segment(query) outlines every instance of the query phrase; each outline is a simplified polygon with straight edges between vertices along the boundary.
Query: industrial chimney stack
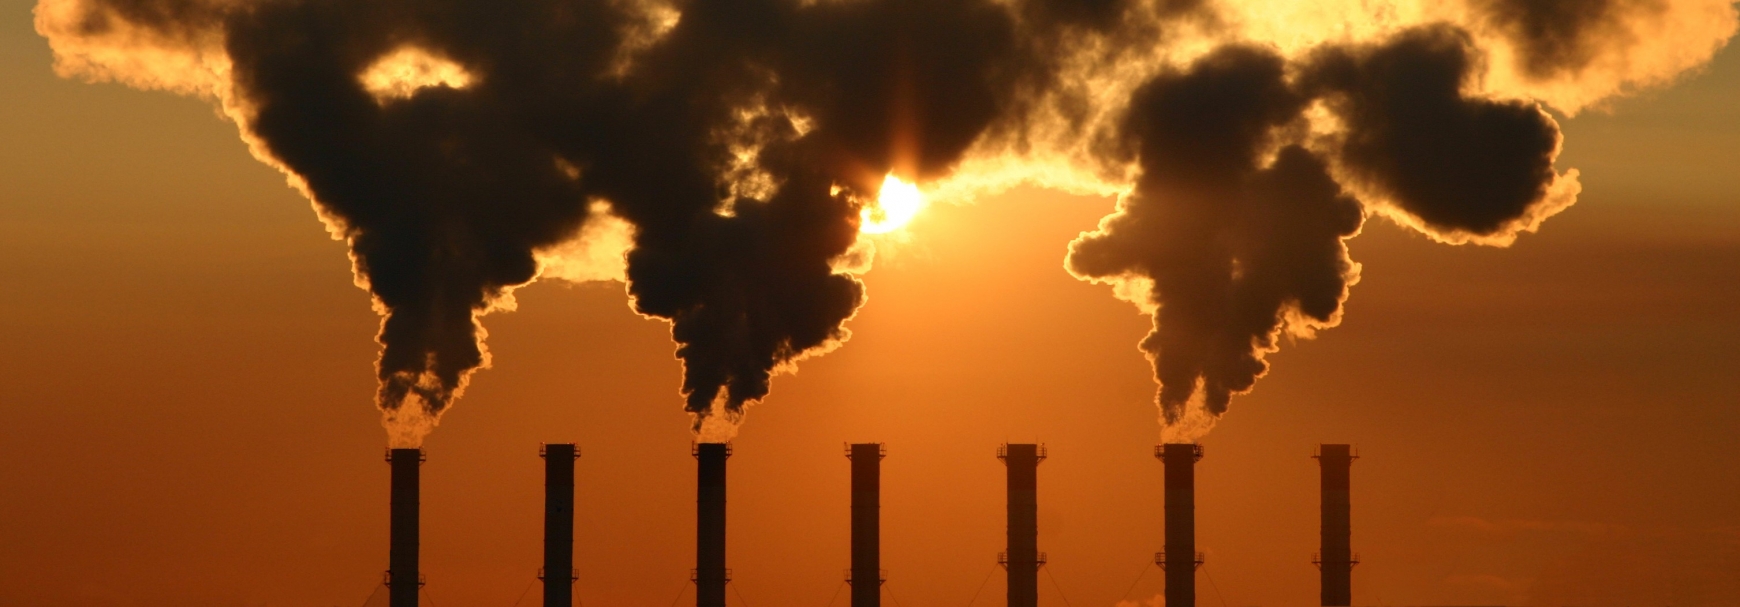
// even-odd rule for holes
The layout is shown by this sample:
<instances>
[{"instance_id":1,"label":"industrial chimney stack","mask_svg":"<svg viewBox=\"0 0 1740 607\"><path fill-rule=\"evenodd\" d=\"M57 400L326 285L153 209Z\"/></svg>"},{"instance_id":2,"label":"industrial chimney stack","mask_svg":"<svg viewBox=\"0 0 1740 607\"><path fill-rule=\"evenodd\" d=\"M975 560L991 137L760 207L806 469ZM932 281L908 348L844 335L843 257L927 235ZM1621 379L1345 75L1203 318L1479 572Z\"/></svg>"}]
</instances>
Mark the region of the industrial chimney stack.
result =
<instances>
[{"instance_id":1,"label":"industrial chimney stack","mask_svg":"<svg viewBox=\"0 0 1740 607\"><path fill-rule=\"evenodd\" d=\"M1313 561L1320 568L1321 582L1321 606L1351 606L1351 568L1358 563L1358 557L1351 552L1350 507L1350 471L1352 462L1359 457L1349 444L1322 444L1314 457L1319 460L1321 472L1321 551Z\"/></svg>"},{"instance_id":2,"label":"industrial chimney stack","mask_svg":"<svg viewBox=\"0 0 1740 607\"><path fill-rule=\"evenodd\" d=\"M880 529L879 524L880 462L887 452L881 443L849 444L847 455L851 463L851 568L848 579L852 588L851 607L880 607L880 588L884 580L880 567Z\"/></svg>"},{"instance_id":3,"label":"industrial chimney stack","mask_svg":"<svg viewBox=\"0 0 1740 607\"><path fill-rule=\"evenodd\" d=\"M692 574L692 580L696 585L696 607L726 607L726 585L729 581L729 571L726 566L726 462L732 449L728 443L697 443L692 451L698 462L697 519L697 550L696 567Z\"/></svg>"},{"instance_id":4,"label":"industrial chimney stack","mask_svg":"<svg viewBox=\"0 0 1740 607\"><path fill-rule=\"evenodd\" d=\"M420 466L425 458L422 449L397 448L388 450L387 459L391 469L389 569L387 575L390 607L417 607L419 590L422 585L419 569L420 529Z\"/></svg>"},{"instance_id":5,"label":"industrial chimney stack","mask_svg":"<svg viewBox=\"0 0 1740 607\"><path fill-rule=\"evenodd\" d=\"M1171 443L1156 447L1156 456L1163 461L1164 469L1165 550L1155 559L1165 572L1165 607L1195 607L1194 571L1203 563L1202 555L1196 551L1194 516L1194 465L1204 455L1201 446L1193 443Z\"/></svg>"},{"instance_id":6,"label":"industrial chimney stack","mask_svg":"<svg viewBox=\"0 0 1740 607\"><path fill-rule=\"evenodd\" d=\"M545 444L540 450L540 456L545 459L546 487L544 538L544 565L539 577L543 581L544 607L571 607L574 582L578 579L573 563L574 499L575 460L580 456L577 446L573 443Z\"/></svg>"},{"instance_id":7,"label":"industrial chimney stack","mask_svg":"<svg viewBox=\"0 0 1740 607\"><path fill-rule=\"evenodd\" d=\"M1037 607L1037 569L1045 563L1045 556L1037 551L1036 490L1036 466L1047 457L1043 445L1029 444L1005 444L998 449L998 456L1007 466L1007 550L998 560L1007 570L1007 607Z\"/></svg>"}]
</instances>

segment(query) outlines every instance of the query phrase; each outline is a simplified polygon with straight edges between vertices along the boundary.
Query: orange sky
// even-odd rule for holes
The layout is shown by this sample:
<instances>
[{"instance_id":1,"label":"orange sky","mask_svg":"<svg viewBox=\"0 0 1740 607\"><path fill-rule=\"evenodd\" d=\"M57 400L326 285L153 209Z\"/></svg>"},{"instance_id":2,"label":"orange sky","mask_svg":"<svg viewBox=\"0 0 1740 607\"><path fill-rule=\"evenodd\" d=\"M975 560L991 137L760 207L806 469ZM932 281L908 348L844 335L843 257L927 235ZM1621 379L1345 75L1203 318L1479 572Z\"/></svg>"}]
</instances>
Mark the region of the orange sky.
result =
<instances>
[{"instance_id":1,"label":"orange sky","mask_svg":"<svg viewBox=\"0 0 1740 607\"><path fill-rule=\"evenodd\" d=\"M1740 406L1740 318L1740 104L1740 56L1730 49L1690 81L1563 122L1568 144L1559 165L1582 170L1582 202L1509 249L1443 246L1375 219L1349 247L1364 269L1343 325L1271 356L1274 368L1207 438L1198 474L1199 547L1209 554L1198 596L1202 605L1310 605L1316 600L1317 466L1308 456L1320 441L1358 444L1353 490L1356 604L1740 605ZM386 568L387 492L372 368L378 319L352 281L344 252L277 172L250 159L232 127L201 101L54 78L46 43L32 32L26 0L6 0L0 13L0 375L0 604L28 606L361 605ZM848 564L846 441L884 441L884 558L891 593L905 606L964 605L988 573L993 578L976 605L1000 605L1003 498L997 443L1044 441L1052 456L1040 469L1040 548L1051 555L1041 603L1112 607L1161 543L1161 494L1151 371L1135 347L1148 325L1133 307L1061 269L1066 243L1110 210L1112 201L1020 190L973 206L931 208L913 227L914 242L879 260L849 345L775 381L772 398L752 410L731 462L730 564L738 593L753 605L822 605ZM512 605L541 565L541 441L578 441L577 595L592 605L667 605L685 586L693 555L693 465L666 325L633 315L619 286L539 284L519 292L520 311L487 318L494 360L430 440L424 475L424 570L434 605ZM1152 570L1127 598L1145 600L1160 591Z\"/></svg>"}]
</instances>

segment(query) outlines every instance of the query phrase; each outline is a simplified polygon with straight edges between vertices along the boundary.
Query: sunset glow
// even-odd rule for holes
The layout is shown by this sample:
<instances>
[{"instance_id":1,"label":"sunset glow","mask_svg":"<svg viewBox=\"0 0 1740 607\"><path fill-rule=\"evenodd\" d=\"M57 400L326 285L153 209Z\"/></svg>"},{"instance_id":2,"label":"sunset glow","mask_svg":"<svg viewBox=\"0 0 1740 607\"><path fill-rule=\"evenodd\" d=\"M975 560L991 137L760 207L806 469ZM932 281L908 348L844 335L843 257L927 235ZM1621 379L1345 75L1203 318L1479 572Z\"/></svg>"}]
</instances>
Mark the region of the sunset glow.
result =
<instances>
[{"instance_id":1,"label":"sunset glow","mask_svg":"<svg viewBox=\"0 0 1740 607\"><path fill-rule=\"evenodd\" d=\"M0 22L0 500L0 607L654 606L1283 607L1295 606L1740 607L1740 204L1740 0L416 0L20 0Z\"/></svg>"},{"instance_id":2,"label":"sunset glow","mask_svg":"<svg viewBox=\"0 0 1740 607\"><path fill-rule=\"evenodd\" d=\"M861 211L861 219L860 232L867 234L884 234L900 229L909 223L926 206L923 195L916 184L908 183L890 174L885 179L880 189L875 204L865 206Z\"/></svg>"}]
</instances>

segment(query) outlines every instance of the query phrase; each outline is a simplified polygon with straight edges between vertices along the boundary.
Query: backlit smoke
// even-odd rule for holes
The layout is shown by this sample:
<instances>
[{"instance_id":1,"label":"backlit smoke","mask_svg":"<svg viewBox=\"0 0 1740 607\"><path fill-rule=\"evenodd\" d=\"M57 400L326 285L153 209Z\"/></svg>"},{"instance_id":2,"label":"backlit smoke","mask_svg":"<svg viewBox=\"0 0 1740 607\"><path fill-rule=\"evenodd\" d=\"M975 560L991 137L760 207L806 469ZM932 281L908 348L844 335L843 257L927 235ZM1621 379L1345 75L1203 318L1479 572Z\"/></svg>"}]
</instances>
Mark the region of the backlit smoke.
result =
<instances>
[{"instance_id":1,"label":"backlit smoke","mask_svg":"<svg viewBox=\"0 0 1740 607\"><path fill-rule=\"evenodd\" d=\"M1288 85L1283 59L1259 48L1228 46L1182 70L1161 75L1137 89L1116 145L1141 166L1134 190L1120 202L1120 210L1073 244L1068 262L1071 272L1088 279L1139 282L1138 302L1154 314L1154 331L1141 343L1161 385L1159 400L1168 427L1201 425L1202 419L1185 420L1186 404L1196 395L1209 417L1224 412L1232 394L1247 391L1266 368L1262 355L1275 349L1283 329L1301 336L1338 322L1341 302L1358 275L1342 241L1357 232L1363 219L1360 205L1341 191L1322 158L1286 137L1289 126L1299 126L1309 99Z\"/></svg>"},{"instance_id":2,"label":"backlit smoke","mask_svg":"<svg viewBox=\"0 0 1740 607\"><path fill-rule=\"evenodd\" d=\"M40 0L36 28L51 42L60 74L210 98L236 124L256 157L281 170L350 249L356 276L382 313L379 403L394 446L416 446L489 359L480 317L513 306L512 290L536 279L623 280L635 311L670 322L683 368L680 394L702 440L729 440L748 405L768 396L772 376L848 340L847 322L865 300L866 240L899 229L930 199L963 200L1021 183L1119 196L1116 211L1071 245L1067 268L1152 312L1155 328L1140 346L1153 363L1168 437L1192 441L1261 376L1283 335L1307 337L1336 324L1358 271L1344 244L1370 216L1385 217L1448 243L1507 244L1576 200L1577 172L1555 165L1562 138L1543 104L1570 114L1632 90L1665 83L1704 63L1735 31L1735 7L1725 0L1323 0L515 0Z\"/></svg>"}]
</instances>

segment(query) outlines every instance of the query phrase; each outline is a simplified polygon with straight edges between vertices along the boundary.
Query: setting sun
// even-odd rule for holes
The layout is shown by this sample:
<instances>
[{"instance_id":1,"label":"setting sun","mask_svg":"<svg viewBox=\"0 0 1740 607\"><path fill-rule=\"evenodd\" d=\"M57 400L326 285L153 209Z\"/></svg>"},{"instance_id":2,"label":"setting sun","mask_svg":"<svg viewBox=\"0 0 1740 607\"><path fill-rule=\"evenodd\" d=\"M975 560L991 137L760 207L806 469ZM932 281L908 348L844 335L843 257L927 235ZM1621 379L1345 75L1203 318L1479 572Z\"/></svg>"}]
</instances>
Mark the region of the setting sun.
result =
<instances>
[{"instance_id":1,"label":"setting sun","mask_svg":"<svg viewBox=\"0 0 1740 607\"><path fill-rule=\"evenodd\" d=\"M924 198L917 185L903 181L890 174L885 179L881 187L875 204L865 206L861 211L861 223L860 232L868 234L882 234L894 231L908 224L925 205Z\"/></svg>"}]
</instances>

